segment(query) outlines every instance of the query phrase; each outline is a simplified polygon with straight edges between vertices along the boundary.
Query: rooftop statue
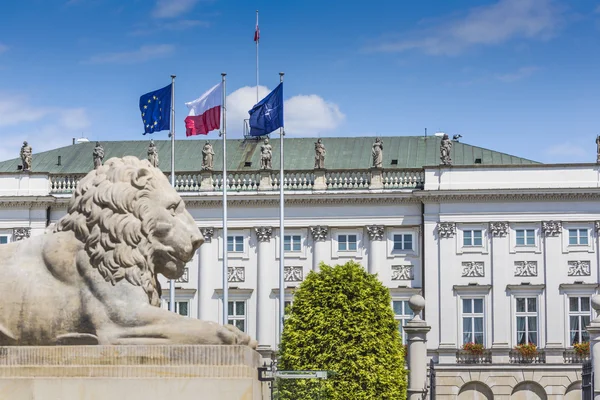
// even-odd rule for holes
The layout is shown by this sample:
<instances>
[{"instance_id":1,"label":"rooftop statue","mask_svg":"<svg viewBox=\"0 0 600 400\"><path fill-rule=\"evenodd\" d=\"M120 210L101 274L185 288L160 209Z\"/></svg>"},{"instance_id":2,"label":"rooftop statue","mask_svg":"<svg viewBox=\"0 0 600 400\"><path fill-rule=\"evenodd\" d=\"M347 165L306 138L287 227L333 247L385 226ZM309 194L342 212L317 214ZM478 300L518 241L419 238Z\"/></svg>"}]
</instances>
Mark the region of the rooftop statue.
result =
<instances>
[{"instance_id":1,"label":"rooftop statue","mask_svg":"<svg viewBox=\"0 0 600 400\"><path fill-rule=\"evenodd\" d=\"M151 139L147 150L148 160L153 167L158 167L159 165L159 157L158 153L157 148L153 140Z\"/></svg>"},{"instance_id":2,"label":"rooftop statue","mask_svg":"<svg viewBox=\"0 0 600 400\"><path fill-rule=\"evenodd\" d=\"M373 165L371 165L375 168L382 168L383 162L383 143L381 139L382 138L376 138L375 142L372 146L372 151Z\"/></svg>"},{"instance_id":3,"label":"rooftop statue","mask_svg":"<svg viewBox=\"0 0 600 400\"><path fill-rule=\"evenodd\" d=\"M213 148L209 141L206 141L204 146L202 150L203 159L202 160L202 170L205 170L212 171L214 166L214 154Z\"/></svg>"},{"instance_id":4,"label":"rooftop statue","mask_svg":"<svg viewBox=\"0 0 600 400\"><path fill-rule=\"evenodd\" d=\"M94 169L96 169L101 166L105 155L103 146L99 143L101 142L96 142L96 144L93 151L93 155Z\"/></svg>"},{"instance_id":5,"label":"rooftop statue","mask_svg":"<svg viewBox=\"0 0 600 400\"><path fill-rule=\"evenodd\" d=\"M182 276L186 263L190 261L204 239L178 193L172 188L164 174L147 161L128 156L123 158L111 158L103 165L87 174L79 183L69 203L67 215L60 219L51 233L0 246L0 291L4 294L0 300L0 345L112 344L241 344L256 347L256 342L233 326L187 318L159 307L161 290L157 275L161 274L172 280Z\"/></svg>"},{"instance_id":6,"label":"rooftop statue","mask_svg":"<svg viewBox=\"0 0 600 400\"><path fill-rule=\"evenodd\" d=\"M20 151L20 155L22 162L22 167L23 171L29 171L31 170L32 160L32 148L28 143L27 141L24 141Z\"/></svg>"},{"instance_id":7,"label":"rooftop statue","mask_svg":"<svg viewBox=\"0 0 600 400\"><path fill-rule=\"evenodd\" d=\"M315 144L315 169L323 169L325 160L326 150L321 138L319 138Z\"/></svg>"},{"instance_id":8,"label":"rooftop statue","mask_svg":"<svg viewBox=\"0 0 600 400\"><path fill-rule=\"evenodd\" d=\"M440 148L440 156L441 164L446 165L452 165L452 160L450 154L452 147L452 143L449 138L447 134L444 134L441 141Z\"/></svg>"},{"instance_id":9,"label":"rooftop statue","mask_svg":"<svg viewBox=\"0 0 600 400\"><path fill-rule=\"evenodd\" d=\"M261 145L261 169L269 170L272 169L272 147L269 143L269 142L268 138L265 138L263 145Z\"/></svg>"}]
</instances>

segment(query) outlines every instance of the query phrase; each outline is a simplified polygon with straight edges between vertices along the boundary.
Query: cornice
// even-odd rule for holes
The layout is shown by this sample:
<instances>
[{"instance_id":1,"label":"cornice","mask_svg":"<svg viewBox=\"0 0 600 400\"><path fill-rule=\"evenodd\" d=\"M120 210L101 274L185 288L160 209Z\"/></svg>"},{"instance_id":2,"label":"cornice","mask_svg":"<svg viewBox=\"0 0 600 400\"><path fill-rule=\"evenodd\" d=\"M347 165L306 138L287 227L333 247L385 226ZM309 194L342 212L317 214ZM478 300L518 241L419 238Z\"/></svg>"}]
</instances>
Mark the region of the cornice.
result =
<instances>
[{"instance_id":1,"label":"cornice","mask_svg":"<svg viewBox=\"0 0 600 400\"><path fill-rule=\"evenodd\" d=\"M4 197L0 197L0 208L25 208L46 207L51 206L57 202L56 198L52 196L46 196L42 197L38 196L8 196Z\"/></svg>"},{"instance_id":2,"label":"cornice","mask_svg":"<svg viewBox=\"0 0 600 400\"><path fill-rule=\"evenodd\" d=\"M413 192L413 196L424 203L432 203L455 202L457 201L466 202L504 201L556 201L583 200L596 201L600 200L600 189L556 189L552 190L518 189L491 189L487 190L427 191Z\"/></svg>"}]
</instances>

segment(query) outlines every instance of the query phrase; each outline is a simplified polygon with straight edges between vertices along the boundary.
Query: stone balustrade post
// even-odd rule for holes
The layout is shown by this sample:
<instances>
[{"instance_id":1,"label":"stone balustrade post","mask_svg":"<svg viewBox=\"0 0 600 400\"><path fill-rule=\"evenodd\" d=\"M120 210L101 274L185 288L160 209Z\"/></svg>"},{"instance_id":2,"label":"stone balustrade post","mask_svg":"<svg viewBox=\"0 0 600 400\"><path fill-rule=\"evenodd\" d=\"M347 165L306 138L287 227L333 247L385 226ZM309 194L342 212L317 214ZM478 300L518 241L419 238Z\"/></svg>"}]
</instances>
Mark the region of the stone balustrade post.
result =
<instances>
[{"instance_id":1,"label":"stone balustrade post","mask_svg":"<svg viewBox=\"0 0 600 400\"><path fill-rule=\"evenodd\" d=\"M378 225L373 225L366 228L370 241L369 245L368 262L368 273L375 274L379 272L379 268L385 258L385 227Z\"/></svg>"},{"instance_id":2,"label":"stone balustrade post","mask_svg":"<svg viewBox=\"0 0 600 400\"><path fill-rule=\"evenodd\" d=\"M315 169L314 172L314 179L313 190L326 190L327 188L326 180L325 171L324 169Z\"/></svg>"},{"instance_id":3,"label":"stone balustrade post","mask_svg":"<svg viewBox=\"0 0 600 400\"><path fill-rule=\"evenodd\" d=\"M600 316L594 319L586 328L589 334L590 340L590 355L592 363L593 373L593 381L594 391L593 398L596 400L600 400ZM591 300L591 305L596 314L600 313L600 295L594 295Z\"/></svg>"},{"instance_id":4,"label":"stone balustrade post","mask_svg":"<svg viewBox=\"0 0 600 400\"><path fill-rule=\"evenodd\" d=\"M260 180L258 188L259 191L268 191L273 189L273 186L271 180L271 170L261 170L260 173ZM282 185L284 180L280 179L280 185Z\"/></svg>"},{"instance_id":5,"label":"stone balustrade post","mask_svg":"<svg viewBox=\"0 0 600 400\"><path fill-rule=\"evenodd\" d=\"M211 275L214 268L212 260L212 238L214 234L214 228L210 227L200 228L200 231L204 237L204 243L200 246L199 251L198 282L198 318L204 320L214 320L211 306L212 286Z\"/></svg>"},{"instance_id":6,"label":"stone balustrade post","mask_svg":"<svg viewBox=\"0 0 600 400\"><path fill-rule=\"evenodd\" d=\"M409 374L407 396L407 400L425 400L427 393L427 333L432 329L420 316L421 311L425 308L425 299L419 295L413 295L409 300L409 306L414 314L413 318L404 325L404 331L407 336L408 350L408 364Z\"/></svg>"},{"instance_id":7,"label":"stone balustrade post","mask_svg":"<svg viewBox=\"0 0 600 400\"><path fill-rule=\"evenodd\" d=\"M383 169L381 168L373 167L370 169L371 173L371 179L369 187L369 189L382 189L384 188L383 179Z\"/></svg>"},{"instance_id":8,"label":"stone balustrade post","mask_svg":"<svg viewBox=\"0 0 600 400\"><path fill-rule=\"evenodd\" d=\"M328 226L316 226L310 228L313 240L313 270L318 272L320 262L324 260L326 255L327 247Z\"/></svg>"},{"instance_id":9,"label":"stone balustrade post","mask_svg":"<svg viewBox=\"0 0 600 400\"><path fill-rule=\"evenodd\" d=\"M214 189L212 175L212 171L208 170L202 170L200 174L201 177L200 188L201 191L213 191Z\"/></svg>"},{"instance_id":10,"label":"stone balustrade post","mask_svg":"<svg viewBox=\"0 0 600 400\"><path fill-rule=\"evenodd\" d=\"M270 277L276 270L271 268L275 265L272 256L271 248L270 244L272 236L272 227L263 226L255 228L258 243L257 250L257 299L256 314L257 328L256 339L259 343L259 347L269 347L274 341L274 333L273 324L276 320L271 312L269 312L270 292L272 286Z\"/></svg>"}]
</instances>

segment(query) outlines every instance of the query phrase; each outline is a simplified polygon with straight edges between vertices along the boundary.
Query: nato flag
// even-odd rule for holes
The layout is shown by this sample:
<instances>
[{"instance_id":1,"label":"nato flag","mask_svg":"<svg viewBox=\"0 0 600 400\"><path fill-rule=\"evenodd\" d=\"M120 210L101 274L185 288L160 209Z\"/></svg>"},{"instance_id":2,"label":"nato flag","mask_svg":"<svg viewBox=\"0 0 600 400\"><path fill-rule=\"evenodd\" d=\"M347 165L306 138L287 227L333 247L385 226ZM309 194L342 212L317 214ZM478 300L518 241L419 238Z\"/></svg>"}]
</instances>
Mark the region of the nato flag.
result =
<instances>
[{"instance_id":1,"label":"nato flag","mask_svg":"<svg viewBox=\"0 0 600 400\"><path fill-rule=\"evenodd\" d=\"M279 128L284 126L283 81L268 95L253 107L249 112L250 116L249 123L251 136L261 136L269 134Z\"/></svg>"},{"instance_id":2,"label":"nato flag","mask_svg":"<svg viewBox=\"0 0 600 400\"><path fill-rule=\"evenodd\" d=\"M145 131L144 134L170 129L170 118L172 91L172 83L164 88L145 94L140 97L140 109Z\"/></svg>"}]
</instances>

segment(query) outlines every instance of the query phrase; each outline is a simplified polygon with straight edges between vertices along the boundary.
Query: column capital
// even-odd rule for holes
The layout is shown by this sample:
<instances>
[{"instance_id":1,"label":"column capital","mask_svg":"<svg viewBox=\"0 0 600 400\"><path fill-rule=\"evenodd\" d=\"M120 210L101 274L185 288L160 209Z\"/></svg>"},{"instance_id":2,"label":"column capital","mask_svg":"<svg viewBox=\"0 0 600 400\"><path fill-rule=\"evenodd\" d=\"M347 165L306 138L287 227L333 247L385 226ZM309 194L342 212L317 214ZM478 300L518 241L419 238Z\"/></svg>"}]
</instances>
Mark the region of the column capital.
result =
<instances>
[{"instance_id":1,"label":"column capital","mask_svg":"<svg viewBox=\"0 0 600 400\"><path fill-rule=\"evenodd\" d=\"M262 226L260 227L256 227L254 228L259 242L268 242L271 240L272 234L272 227Z\"/></svg>"},{"instance_id":2,"label":"column capital","mask_svg":"<svg viewBox=\"0 0 600 400\"><path fill-rule=\"evenodd\" d=\"M202 227L204 228L199 228L200 231L204 237L204 242L206 243L210 243L214 234L214 228L212 227Z\"/></svg>"},{"instance_id":3,"label":"column capital","mask_svg":"<svg viewBox=\"0 0 600 400\"><path fill-rule=\"evenodd\" d=\"M326 226L322 226L318 225L319 226L310 227L310 230L314 241L317 242L322 241L326 241L327 239L328 229L330 229Z\"/></svg>"},{"instance_id":4,"label":"column capital","mask_svg":"<svg viewBox=\"0 0 600 400\"><path fill-rule=\"evenodd\" d=\"M489 225L489 229L493 237L504 237L506 236L508 232L509 224L508 222L490 222Z\"/></svg>"},{"instance_id":5,"label":"column capital","mask_svg":"<svg viewBox=\"0 0 600 400\"><path fill-rule=\"evenodd\" d=\"M439 237L444 238L451 238L455 236L456 230L456 223L452 222L439 222L437 225L437 229Z\"/></svg>"},{"instance_id":6,"label":"column capital","mask_svg":"<svg viewBox=\"0 0 600 400\"><path fill-rule=\"evenodd\" d=\"M554 237L559 236L562 230L562 222L560 221L542 221L542 229L545 236L550 237Z\"/></svg>"},{"instance_id":7,"label":"column capital","mask_svg":"<svg viewBox=\"0 0 600 400\"><path fill-rule=\"evenodd\" d=\"M367 232L371 241L380 241L384 240L385 232L385 227L381 225L372 225L366 227Z\"/></svg>"}]
</instances>

